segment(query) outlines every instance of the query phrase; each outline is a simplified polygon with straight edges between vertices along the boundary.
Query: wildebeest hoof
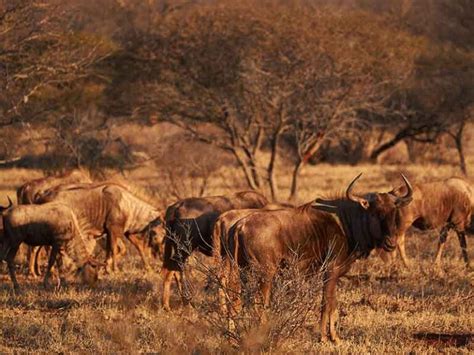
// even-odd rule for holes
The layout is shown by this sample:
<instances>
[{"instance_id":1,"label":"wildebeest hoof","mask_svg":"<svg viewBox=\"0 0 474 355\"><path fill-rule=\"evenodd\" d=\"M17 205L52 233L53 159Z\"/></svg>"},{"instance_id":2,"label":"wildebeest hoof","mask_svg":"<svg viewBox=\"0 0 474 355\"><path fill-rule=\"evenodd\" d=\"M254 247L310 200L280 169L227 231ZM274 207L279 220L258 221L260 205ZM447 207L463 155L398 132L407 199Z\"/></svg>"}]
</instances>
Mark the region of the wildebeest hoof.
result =
<instances>
[{"instance_id":1,"label":"wildebeest hoof","mask_svg":"<svg viewBox=\"0 0 474 355\"><path fill-rule=\"evenodd\" d=\"M328 339L327 335L321 335L321 343L328 343Z\"/></svg>"},{"instance_id":2,"label":"wildebeest hoof","mask_svg":"<svg viewBox=\"0 0 474 355\"><path fill-rule=\"evenodd\" d=\"M169 305L163 305L163 307L162 307L165 312L170 312L171 310Z\"/></svg>"}]
</instances>

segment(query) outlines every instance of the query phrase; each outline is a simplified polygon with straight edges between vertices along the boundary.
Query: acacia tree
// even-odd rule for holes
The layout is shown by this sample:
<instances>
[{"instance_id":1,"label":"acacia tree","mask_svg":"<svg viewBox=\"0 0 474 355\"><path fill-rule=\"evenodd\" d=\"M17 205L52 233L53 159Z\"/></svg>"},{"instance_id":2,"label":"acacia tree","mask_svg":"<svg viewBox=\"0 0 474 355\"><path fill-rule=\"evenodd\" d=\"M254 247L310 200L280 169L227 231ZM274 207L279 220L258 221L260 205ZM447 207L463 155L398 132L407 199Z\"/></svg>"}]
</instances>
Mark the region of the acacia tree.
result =
<instances>
[{"instance_id":1,"label":"acacia tree","mask_svg":"<svg viewBox=\"0 0 474 355\"><path fill-rule=\"evenodd\" d=\"M96 66L111 54L115 49L111 42L92 33L76 30L77 22L73 21L76 15L69 3L50 0L9 0L0 2L0 127L17 126L34 129L58 128L58 121L78 108L88 106L99 99L103 86L103 80ZM49 139L50 135L46 135L45 139Z\"/></svg>"},{"instance_id":2,"label":"acacia tree","mask_svg":"<svg viewBox=\"0 0 474 355\"><path fill-rule=\"evenodd\" d=\"M290 190L290 198L297 198L297 178L310 157L316 153L326 140L340 138L345 132L360 128L360 114L387 111L387 100L410 74L420 41L364 13L324 11L304 5L259 5L254 3L239 5L228 3L221 7L204 5L196 6L165 21L157 32L155 44L162 57L160 81L143 83L140 92L144 93L139 112L158 115L162 119L182 127L197 139L232 153L244 173L250 188L260 189L268 186L274 199L279 197L276 169L278 160L284 157L283 147L293 147L290 162L293 166L293 179ZM262 152L268 148L270 152L269 159L262 159Z\"/></svg>"}]
</instances>

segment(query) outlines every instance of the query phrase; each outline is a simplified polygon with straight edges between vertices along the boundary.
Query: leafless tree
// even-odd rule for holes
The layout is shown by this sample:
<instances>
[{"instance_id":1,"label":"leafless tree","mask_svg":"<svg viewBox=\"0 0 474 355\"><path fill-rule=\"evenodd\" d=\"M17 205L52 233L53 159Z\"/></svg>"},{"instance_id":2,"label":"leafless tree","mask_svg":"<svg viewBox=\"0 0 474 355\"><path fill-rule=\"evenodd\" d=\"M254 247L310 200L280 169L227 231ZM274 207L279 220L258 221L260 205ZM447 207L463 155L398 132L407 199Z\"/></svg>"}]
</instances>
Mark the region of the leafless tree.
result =
<instances>
[{"instance_id":1,"label":"leafless tree","mask_svg":"<svg viewBox=\"0 0 474 355\"><path fill-rule=\"evenodd\" d=\"M320 11L306 5L265 5L265 11L256 3L237 5L227 2L225 7L215 7L208 5L195 6L184 15L173 17L163 23L163 29L156 34L163 56L161 81L143 83L141 90L144 94L137 113L155 115L184 129L196 139L232 153L245 175L249 186L254 189L269 188L274 199L278 199L279 195L276 175L277 161L282 158L282 142L291 142L294 147L294 175L289 198L296 198L298 176L310 157L316 153L323 142L340 137L345 131L357 129L360 112L380 112L387 109L385 104L401 82L411 74L413 60L418 42L407 35L387 26L382 20L371 21L362 13ZM392 44L387 47L386 35L392 35ZM270 150L270 157L265 160L262 151ZM370 34L372 41L368 45L367 38ZM383 53L391 59L381 59Z\"/></svg>"}]
</instances>

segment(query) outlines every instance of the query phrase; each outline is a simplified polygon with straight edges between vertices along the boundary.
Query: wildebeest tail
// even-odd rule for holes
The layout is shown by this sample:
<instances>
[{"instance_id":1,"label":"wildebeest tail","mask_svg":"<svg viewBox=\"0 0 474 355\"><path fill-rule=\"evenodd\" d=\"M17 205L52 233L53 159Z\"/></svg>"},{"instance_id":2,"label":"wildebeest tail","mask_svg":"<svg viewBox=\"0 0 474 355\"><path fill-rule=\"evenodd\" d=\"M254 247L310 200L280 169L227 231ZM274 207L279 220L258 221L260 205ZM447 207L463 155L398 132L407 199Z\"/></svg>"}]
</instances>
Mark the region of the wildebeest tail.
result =
<instances>
[{"instance_id":1,"label":"wildebeest tail","mask_svg":"<svg viewBox=\"0 0 474 355\"><path fill-rule=\"evenodd\" d=\"M474 192L473 188L469 185L468 186L468 190L470 195L471 211L471 215L470 224L467 226L466 231L471 234L474 234Z\"/></svg>"},{"instance_id":2,"label":"wildebeest tail","mask_svg":"<svg viewBox=\"0 0 474 355\"><path fill-rule=\"evenodd\" d=\"M218 219L214 226L212 235L213 251L213 258L216 265L220 262L221 256L221 239L223 238L222 233L222 222Z\"/></svg>"},{"instance_id":3,"label":"wildebeest tail","mask_svg":"<svg viewBox=\"0 0 474 355\"><path fill-rule=\"evenodd\" d=\"M467 226L466 231L467 232L470 234L474 234L474 209L472 209L471 215L470 224Z\"/></svg>"},{"instance_id":4,"label":"wildebeest tail","mask_svg":"<svg viewBox=\"0 0 474 355\"><path fill-rule=\"evenodd\" d=\"M0 261L1 261L5 260L9 250L10 250L10 245L9 241L11 240L12 236L12 229L10 224L8 220L9 219L4 217L2 218L3 230L3 235L1 240L0 241Z\"/></svg>"}]
</instances>

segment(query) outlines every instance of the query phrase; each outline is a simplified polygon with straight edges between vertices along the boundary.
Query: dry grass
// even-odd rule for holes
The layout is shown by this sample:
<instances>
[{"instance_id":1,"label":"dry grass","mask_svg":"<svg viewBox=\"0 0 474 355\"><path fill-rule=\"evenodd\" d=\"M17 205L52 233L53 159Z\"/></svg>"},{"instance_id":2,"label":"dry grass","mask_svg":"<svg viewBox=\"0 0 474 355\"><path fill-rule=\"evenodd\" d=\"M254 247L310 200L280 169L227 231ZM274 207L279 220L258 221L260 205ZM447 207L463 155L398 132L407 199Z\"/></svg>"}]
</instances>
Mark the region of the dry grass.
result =
<instances>
[{"instance_id":1,"label":"dry grass","mask_svg":"<svg viewBox=\"0 0 474 355\"><path fill-rule=\"evenodd\" d=\"M220 330L208 322L209 315L216 310L217 297L214 291L204 291L205 276L195 271L187 273L194 290L193 306L182 307L177 293L172 298L172 312L166 313L160 309L161 284L158 262L154 266L155 273L144 274L139 259L129 247L131 255L122 265L123 271L115 276L103 276L95 290L72 284L65 289L55 292L43 291L39 282L19 278L26 294L19 296L12 295L10 280L6 274L1 274L0 293L1 320L0 339L0 352L137 352L206 353L239 351ZM443 259L443 273L434 272L432 266L436 245L436 234L412 234L407 239L407 252L414 262L410 270L404 269L399 262L393 265L385 265L375 256L355 264L348 276L341 279L338 290L340 318L338 328L343 341L339 346L319 343L318 312L314 312L291 338L281 340L274 352L333 352L352 353L415 352L431 353L440 352L472 353L474 349L474 272L465 271L456 237L450 238ZM366 173L359 189L384 189L398 183L397 171L406 171L410 177L422 180L434 177L446 177L455 174L455 167L405 166L334 166L324 165L306 169L301 182L301 199L306 200L344 185L360 170ZM2 188L0 203L6 203L4 191L12 194L21 181L38 173L18 171L2 171L0 184ZM257 351L269 332L263 329L256 329L245 339L245 351ZM428 338L421 333L448 334L471 334L471 341L439 341ZM224 191L231 180L221 178L211 183L211 193ZM146 187L151 180L143 170L138 172L135 181L141 181ZM470 255L474 259L473 246L474 240L469 237ZM320 303L320 293L314 302Z\"/></svg>"}]
</instances>

